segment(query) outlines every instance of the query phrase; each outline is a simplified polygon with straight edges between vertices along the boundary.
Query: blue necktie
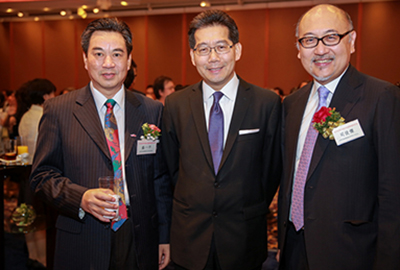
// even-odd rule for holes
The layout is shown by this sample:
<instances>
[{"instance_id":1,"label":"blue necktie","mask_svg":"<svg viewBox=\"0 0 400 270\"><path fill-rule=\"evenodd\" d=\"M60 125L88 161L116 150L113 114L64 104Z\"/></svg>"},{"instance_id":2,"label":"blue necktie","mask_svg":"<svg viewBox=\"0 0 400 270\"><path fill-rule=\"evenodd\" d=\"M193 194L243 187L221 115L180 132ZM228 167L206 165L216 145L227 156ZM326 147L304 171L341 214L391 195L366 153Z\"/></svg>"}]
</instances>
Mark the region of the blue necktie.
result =
<instances>
[{"instance_id":1,"label":"blue necktie","mask_svg":"<svg viewBox=\"0 0 400 270\"><path fill-rule=\"evenodd\" d=\"M224 118L222 110L219 103L220 99L223 97L223 93L217 91L213 94L214 100L213 104L211 108L209 120L209 130L208 135L213 161L215 173L217 175L223 152L224 132Z\"/></svg>"},{"instance_id":2,"label":"blue necktie","mask_svg":"<svg viewBox=\"0 0 400 270\"><path fill-rule=\"evenodd\" d=\"M292 221L297 231L301 229L304 225L304 189L307 177L312 155L316 140L319 132L314 129L311 121L305 140L299 163L294 181L293 189L292 202L292 211L291 213ZM319 98L319 103L318 107L316 111L318 111L321 107L326 106L326 101L329 94L329 90L323 86L318 88Z\"/></svg>"}]
</instances>

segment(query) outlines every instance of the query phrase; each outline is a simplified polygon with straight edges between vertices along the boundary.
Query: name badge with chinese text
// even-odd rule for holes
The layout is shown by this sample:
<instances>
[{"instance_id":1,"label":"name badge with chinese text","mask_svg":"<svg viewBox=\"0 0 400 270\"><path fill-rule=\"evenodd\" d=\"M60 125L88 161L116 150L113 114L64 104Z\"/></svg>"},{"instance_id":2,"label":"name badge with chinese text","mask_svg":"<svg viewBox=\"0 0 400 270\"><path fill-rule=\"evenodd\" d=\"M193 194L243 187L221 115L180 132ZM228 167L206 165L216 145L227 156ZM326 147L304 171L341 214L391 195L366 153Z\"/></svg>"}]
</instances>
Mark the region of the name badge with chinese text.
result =
<instances>
[{"instance_id":1,"label":"name badge with chinese text","mask_svg":"<svg viewBox=\"0 0 400 270\"><path fill-rule=\"evenodd\" d=\"M354 140L364 136L364 133L359 123L358 119L352 121L338 127L332 130L332 133L336 142L337 146L339 146L346 143Z\"/></svg>"},{"instance_id":2,"label":"name badge with chinese text","mask_svg":"<svg viewBox=\"0 0 400 270\"><path fill-rule=\"evenodd\" d=\"M138 140L137 145L137 153L135 154L139 155L154 154L155 154L157 149L157 140Z\"/></svg>"}]
</instances>

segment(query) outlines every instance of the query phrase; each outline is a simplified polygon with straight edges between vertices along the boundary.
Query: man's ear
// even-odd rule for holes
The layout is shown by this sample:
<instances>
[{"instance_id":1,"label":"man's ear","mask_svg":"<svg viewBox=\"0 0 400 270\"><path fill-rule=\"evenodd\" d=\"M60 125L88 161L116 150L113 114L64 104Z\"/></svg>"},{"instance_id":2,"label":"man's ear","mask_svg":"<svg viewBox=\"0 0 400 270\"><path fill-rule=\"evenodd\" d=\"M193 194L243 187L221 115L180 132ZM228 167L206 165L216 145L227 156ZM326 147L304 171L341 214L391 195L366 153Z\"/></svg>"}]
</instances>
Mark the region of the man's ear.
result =
<instances>
[{"instance_id":1,"label":"man's ear","mask_svg":"<svg viewBox=\"0 0 400 270\"><path fill-rule=\"evenodd\" d=\"M235 55L235 60L237 61L241 58L242 50L242 44L239 42L234 45Z\"/></svg>"},{"instance_id":2,"label":"man's ear","mask_svg":"<svg viewBox=\"0 0 400 270\"><path fill-rule=\"evenodd\" d=\"M190 53L191 61L194 66L196 66L194 59L194 50L192 49L190 49Z\"/></svg>"},{"instance_id":3,"label":"man's ear","mask_svg":"<svg viewBox=\"0 0 400 270\"><path fill-rule=\"evenodd\" d=\"M86 56L85 52L83 52L83 56L84 66L86 70L88 70L87 63L88 59L87 61L87 54Z\"/></svg>"}]
</instances>

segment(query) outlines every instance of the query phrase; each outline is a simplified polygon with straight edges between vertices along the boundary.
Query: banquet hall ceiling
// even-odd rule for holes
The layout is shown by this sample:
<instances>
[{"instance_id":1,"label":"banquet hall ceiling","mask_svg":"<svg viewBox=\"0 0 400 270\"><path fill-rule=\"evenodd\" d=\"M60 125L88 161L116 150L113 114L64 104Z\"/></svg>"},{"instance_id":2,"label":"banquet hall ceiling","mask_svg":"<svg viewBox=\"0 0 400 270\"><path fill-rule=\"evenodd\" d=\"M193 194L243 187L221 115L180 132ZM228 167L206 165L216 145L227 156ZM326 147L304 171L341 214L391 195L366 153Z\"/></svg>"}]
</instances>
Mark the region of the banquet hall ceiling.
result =
<instances>
[{"instance_id":1,"label":"banquet hall ceiling","mask_svg":"<svg viewBox=\"0 0 400 270\"><path fill-rule=\"evenodd\" d=\"M202 0L126 0L126 6L121 5L122 0L40 0L0 0L0 21L9 20L22 19L17 17L18 12L22 12L25 19L37 17L43 19L53 19L61 16L60 11L65 11L64 17L72 19L79 17L78 12L78 8L85 5L84 11L86 12L88 17L93 16L101 16L101 14L114 14L119 15L130 12L130 14L157 13L171 13L178 10L183 11L189 11L194 8L199 9ZM225 7L238 9L256 5L265 4L279 5L286 4L288 5L296 3L303 5L310 5L323 2L339 3L348 2L359 2L356 0L338 0L334 1L320 0L303 1L293 0L205 0L204 2L211 7ZM93 13L93 8L98 8L99 12L97 15Z\"/></svg>"}]
</instances>

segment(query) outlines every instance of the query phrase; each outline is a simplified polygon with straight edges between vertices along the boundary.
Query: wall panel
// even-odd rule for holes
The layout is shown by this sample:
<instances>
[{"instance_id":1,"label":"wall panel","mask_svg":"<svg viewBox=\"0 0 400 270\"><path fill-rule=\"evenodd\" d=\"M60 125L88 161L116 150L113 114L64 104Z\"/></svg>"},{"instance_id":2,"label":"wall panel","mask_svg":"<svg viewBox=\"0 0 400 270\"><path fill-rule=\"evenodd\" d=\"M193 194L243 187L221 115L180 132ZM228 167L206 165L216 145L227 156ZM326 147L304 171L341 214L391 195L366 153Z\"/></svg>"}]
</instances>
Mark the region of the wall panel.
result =
<instances>
[{"instance_id":1,"label":"wall panel","mask_svg":"<svg viewBox=\"0 0 400 270\"><path fill-rule=\"evenodd\" d=\"M181 53L182 49L181 36L181 32L182 24L181 15L161 15L159 16L149 16L149 28L148 45L149 53L148 57L149 61L149 82L153 83L156 78L162 75L171 77L175 84L180 83L181 75Z\"/></svg>"},{"instance_id":2,"label":"wall panel","mask_svg":"<svg viewBox=\"0 0 400 270\"><path fill-rule=\"evenodd\" d=\"M393 83L400 81L400 14L400 7L399 2L383 2L381 3L368 3L364 5L363 16L363 34L361 38L361 49L363 57L361 61L361 70L366 73L389 81Z\"/></svg>"},{"instance_id":3,"label":"wall panel","mask_svg":"<svg viewBox=\"0 0 400 270\"><path fill-rule=\"evenodd\" d=\"M40 22L3 22L0 26L0 55L2 62L0 73L1 89L17 89L22 83L37 77L46 77L55 83L58 91L67 86L82 87L88 83L89 78L83 64L80 37L83 30L92 19L48 21ZM237 73L246 80L254 84L264 87L280 86L287 93L301 81L310 78L297 58L296 40L294 36L295 28L298 18L310 7L285 7L268 9L227 11L237 22L240 33L240 40L243 45L242 59L237 63ZM187 13L183 14L149 15L125 17L121 18L129 24L133 34L133 58L138 66L138 76L134 88L144 91L146 85L152 83L157 76L162 75L170 76L177 83L191 84L199 81L200 77L191 62L189 54L190 49L186 41L190 22L197 13ZM351 15L357 34L356 51L351 58L351 63L365 73L394 83L400 80L398 64L400 60L399 40L398 29L400 25L400 1L388 2L364 2L338 5Z\"/></svg>"},{"instance_id":4,"label":"wall panel","mask_svg":"<svg viewBox=\"0 0 400 270\"><path fill-rule=\"evenodd\" d=\"M74 72L75 68L74 61L77 57L75 47L76 49L76 41L74 37L75 31L74 24L68 21L46 21L44 24L44 49L45 47L44 61L46 68L45 77L57 85L57 93L58 93L67 87L74 87L74 78L75 74Z\"/></svg>"},{"instance_id":5,"label":"wall panel","mask_svg":"<svg viewBox=\"0 0 400 270\"><path fill-rule=\"evenodd\" d=\"M10 65L10 56L11 52L10 41L10 23L4 23L0 24L0 57L1 61L0 70L0 89L3 90L7 89L11 89L10 80L11 73L10 70L11 66Z\"/></svg>"},{"instance_id":6,"label":"wall panel","mask_svg":"<svg viewBox=\"0 0 400 270\"><path fill-rule=\"evenodd\" d=\"M43 74L44 67L43 54L43 46L44 46L42 38L42 22L23 22L19 23L12 23L13 35L14 39L12 42L13 46L14 56L12 60L14 69L10 70L12 74L11 76L15 78L11 83L10 87L14 90L20 87L24 83L35 78L44 78L45 74ZM7 79L6 77L1 79Z\"/></svg>"}]
</instances>

